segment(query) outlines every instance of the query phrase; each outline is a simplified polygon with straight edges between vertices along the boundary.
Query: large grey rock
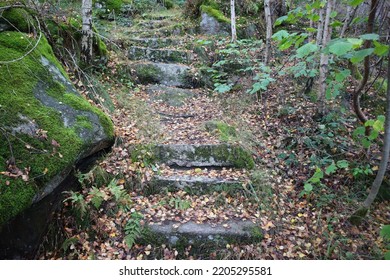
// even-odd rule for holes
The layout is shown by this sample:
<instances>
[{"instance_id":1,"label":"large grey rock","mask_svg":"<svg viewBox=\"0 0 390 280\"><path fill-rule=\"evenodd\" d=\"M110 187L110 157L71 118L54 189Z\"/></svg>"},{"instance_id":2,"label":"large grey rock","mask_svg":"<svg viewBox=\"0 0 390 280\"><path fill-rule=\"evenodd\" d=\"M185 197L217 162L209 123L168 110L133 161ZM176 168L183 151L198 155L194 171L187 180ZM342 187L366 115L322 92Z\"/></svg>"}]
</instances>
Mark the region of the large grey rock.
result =
<instances>
[{"instance_id":1,"label":"large grey rock","mask_svg":"<svg viewBox=\"0 0 390 280\"><path fill-rule=\"evenodd\" d=\"M188 51L169 49L157 49L145 47L133 46L129 48L128 55L129 60L147 60L157 62L169 62L189 64L193 61L194 57L192 53Z\"/></svg>"},{"instance_id":2,"label":"large grey rock","mask_svg":"<svg viewBox=\"0 0 390 280\"><path fill-rule=\"evenodd\" d=\"M201 15L200 30L202 34L209 35L227 35L229 34L227 30L227 25L228 24L219 22L218 20L204 12L202 12Z\"/></svg>"},{"instance_id":3,"label":"large grey rock","mask_svg":"<svg viewBox=\"0 0 390 280\"><path fill-rule=\"evenodd\" d=\"M188 88L192 88L200 86L195 75L191 72L191 68L187 66L178 64L156 63L141 63L132 64L130 67L134 69L139 82L143 84L162 84L168 86L175 87Z\"/></svg>"},{"instance_id":4,"label":"large grey rock","mask_svg":"<svg viewBox=\"0 0 390 280\"><path fill-rule=\"evenodd\" d=\"M82 163L86 158L112 145L114 141L114 133L112 121L101 111L93 106L79 94L54 56L50 46L45 37L41 37L36 48L31 49L35 43L34 38L20 32L6 31L0 33L0 61L15 60L6 67L0 67L0 118L3 131L0 135L0 185L5 186L0 193L0 227L13 218L57 189L73 169L75 165ZM10 145L3 145L3 141L7 141ZM12 146L12 153L8 147ZM30 53L25 52L30 49Z\"/></svg>"}]
</instances>

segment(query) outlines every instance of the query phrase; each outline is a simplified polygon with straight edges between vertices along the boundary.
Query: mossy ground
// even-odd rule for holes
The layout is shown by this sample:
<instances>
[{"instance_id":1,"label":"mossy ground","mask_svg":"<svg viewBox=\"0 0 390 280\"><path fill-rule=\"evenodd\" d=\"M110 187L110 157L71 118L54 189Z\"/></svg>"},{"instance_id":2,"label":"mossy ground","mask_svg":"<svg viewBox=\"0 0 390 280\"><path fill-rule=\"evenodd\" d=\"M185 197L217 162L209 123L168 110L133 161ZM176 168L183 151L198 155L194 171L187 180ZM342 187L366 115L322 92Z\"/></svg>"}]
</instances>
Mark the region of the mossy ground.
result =
<instances>
[{"instance_id":1,"label":"mossy ground","mask_svg":"<svg viewBox=\"0 0 390 280\"><path fill-rule=\"evenodd\" d=\"M65 87L54 80L46 68L41 64L40 59L42 55L58 68L66 78L66 73L54 56L51 48L46 39L42 36L36 48L28 55L21 59L37 42L26 34L18 32L1 32L0 37L0 95L0 123L2 130L0 134L1 143L10 143L12 154L9 145L0 145L0 171L5 171L7 167L5 163L13 154L18 168L23 171L29 169L29 181L23 181L21 177L11 178L0 174L0 226L29 206L35 193L61 171L67 167L77 159L84 143L77 135L78 126L65 128L59 112L44 106L34 96L33 92L38 83L43 83L49 87L48 94L61 101L72 106L76 109L86 111L92 111L98 115L107 135L113 136L113 127L109 118L81 97L67 92ZM22 122L17 115L26 116L35 123L41 130L40 135L12 134L10 128ZM77 124L83 126L91 126L86 120L78 119ZM56 148L52 145L52 139L60 145Z\"/></svg>"}]
</instances>

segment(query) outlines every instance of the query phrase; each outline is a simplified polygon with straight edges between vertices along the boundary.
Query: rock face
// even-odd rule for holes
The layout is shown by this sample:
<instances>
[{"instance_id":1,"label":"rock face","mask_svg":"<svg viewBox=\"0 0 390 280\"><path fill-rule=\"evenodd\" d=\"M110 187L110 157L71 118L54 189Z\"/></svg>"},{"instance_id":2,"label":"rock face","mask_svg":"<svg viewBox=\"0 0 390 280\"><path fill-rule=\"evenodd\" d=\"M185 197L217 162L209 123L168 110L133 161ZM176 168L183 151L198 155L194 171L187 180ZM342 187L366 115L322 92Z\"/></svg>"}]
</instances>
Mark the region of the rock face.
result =
<instances>
[{"instance_id":1,"label":"rock face","mask_svg":"<svg viewBox=\"0 0 390 280\"><path fill-rule=\"evenodd\" d=\"M228 34L228 33L226 29L226 24L220 22L216 19L210 15L202 11L201 15L200 30L202 34L209 35Z\"/></svg>"},{"instance_id":2,"label":"rock face","mask_svg":"<svg viewBox=\"0 0 390 280\"><path fill-rule=\"evenodd\" d=\"M94 107L79 94L68 79L67 75L54 56L51 48L44 36L32 38L27 34L14 31L0 32L0 184L0 227L13 218L54 191L69 174L74 166L87 157L112 145L114 140L114 134L112 122L103 112Z\"/></svg>"}]
</instances>

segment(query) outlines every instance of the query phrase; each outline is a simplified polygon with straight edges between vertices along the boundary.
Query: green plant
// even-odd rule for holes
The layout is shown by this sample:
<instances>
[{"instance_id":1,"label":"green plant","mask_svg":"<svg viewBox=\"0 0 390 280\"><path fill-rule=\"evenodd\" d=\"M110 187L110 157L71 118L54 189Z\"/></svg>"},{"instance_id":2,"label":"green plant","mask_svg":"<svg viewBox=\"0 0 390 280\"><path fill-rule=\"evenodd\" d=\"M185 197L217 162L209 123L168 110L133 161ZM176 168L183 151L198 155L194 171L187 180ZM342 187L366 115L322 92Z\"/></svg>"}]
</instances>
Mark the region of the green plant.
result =
<instances>
[{"instance_id":1,"label":"green plant","mask_svg":"<svg viewBox=\"0 0 390 280\"><path fill-rule=\"evenodd\" d=\"M128 247L131 248L134 244L137 238L141 237L142 230L141 221L143 217L143 215L137 212L132 212L130 219L127 221L124 231L125 229L125 235L124 239Z\"/></svg>"},{"instance_id":2,"label":"green plant","mask_svg":"<svg viewBox=\"0 0 390 280\"><path fill-rule=\"evenodd\" d=\"M381 230L380 233L380 235L383 239L385 243L386 249L388 249L384 252L384 256L385 260L390 260L390 225L384 225Z\"/></svg>"},{"instance_id":3,"label":"green plant","mask_svg":"<svg viewBox=\"0 0 390 280\"><path fill-rule=\"evenodd\" d=\"M113 179L109 184L107 188L109 191L113 196L116 203L119 208L125 211L129 210L132 203L131 197L130 196L126 191L123 186L117 184L117 180Z\"/></svg>"},{"instance_id":4,"label":"green plant","mask_svg":"<svg viewBox=\"0 0 390 280\"><path fill-rule=\"evenodd\" d=\"M77 192L72 191L66 192L64 192L70 195L65 199L64 198L64 202L70 201L70 202L75 210L76 215L77 215L80 220L84 220L84 217L85 219L87 213L88 207L87 203L83 195Z\"/></svg>"},{"instance_id":5,"label":"green plant","mask_svg":"<svg viewBox=\"0 0 390 280\"><path fill-rule=\"evenodd\" d=\"M178 197L176 198L172 198L170 199L168 204L176 209L182 210L186 210L190 208L191 206L191 202L187 200L184 200Z\"/></svg>"}]
</instances>

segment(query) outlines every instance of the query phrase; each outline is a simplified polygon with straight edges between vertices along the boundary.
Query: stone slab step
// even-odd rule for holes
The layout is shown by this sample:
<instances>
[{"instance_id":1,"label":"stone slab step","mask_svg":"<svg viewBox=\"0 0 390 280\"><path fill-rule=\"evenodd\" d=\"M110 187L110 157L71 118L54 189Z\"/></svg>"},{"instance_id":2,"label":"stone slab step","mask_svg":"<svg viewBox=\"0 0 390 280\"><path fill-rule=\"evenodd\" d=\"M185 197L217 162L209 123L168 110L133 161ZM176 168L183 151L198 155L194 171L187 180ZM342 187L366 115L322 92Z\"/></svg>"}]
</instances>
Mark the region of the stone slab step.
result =
<instances>
[{"instance_id":1,"label":"stone slab step","mask_svg":"<svg viewBox=\"0 0 390 280\"><path fill-rule=\"evenodd\" d=\"M137 62L129 65L135 72L139 83L144 84L160 84L173 87L188 88L193 88L201 86L201 84L191 69L191 68L185 65L177 64L160 63L144 62Z\"/></svg>"},{"instance_id":2,"label":"stone slab step","mask_svg":"<svg viewBox=\"0 0 390 280\"><path fill-rule=\"evenodd\" d=\"M133 46L128 49L128 58L131 60L147 60L155 62L168 62L179 63L190 64L194 59L194 55L189 51L178 50L172 49L158 49L145 47Z\"/></svg>"},{"instance_id":3,"label":"stone slab step","mask_svg":"<svg viewBox=\"0 0 390 280\"><path fill-rule=\"evenodd\" d=\"M160 192L166 190L173 191L184 190L188 193L200 195L201 194L208 193L216 191L233 190L237 189L238 190L242 189L242 183L238 180L231 180L223 178L212 178L205 176L179 175L175 175L171 176L155 176L149 184L155 192Z\"/></svg>"},{"instance_id":4,"label":"stone slab step","mask_svg":"<svg viewBox=\"0 0 390 280\"><path fill-rule=\"evenodd\" d=\"M151 48L165 48L169 46L173 46L176 47L181 46L185 44L184 40L180 38L171 38L167 37L169 38L131 38L127 41L129 41L129 45L134 46L144 47Z\"/></svg>"},{"instance_id":5,"label":"stone slab step","mask_svg":"<svg viewBox=\"0 0 390 280\"><path fill-rule=\"evenodd\" d=\"M170 106L176 107L180 107L184 105L186 100L195 96L194 90L172 87L165 86L163 85L152 85L148 87L147 87L146 91L149 95L153 101L158 101L163 102L169 105Z\"/></svg>"},{"instance_id":6,"label":"stone slab step","mask_svg":"<svg viewBox=\"0 0 390 280\"><path fill-rule=\"evenodd\" d=\"M166 222L160 225L159 224L147 225L148 229L156 236L155 241L156 243L167 244L174 246L178 246L182 245L186 246L191 245L194 247L200 247L212 243L212 249L220 247L224 248L229 243L245 243L249 244L261 241L262 236L258 227L252 221L235 221L231 220L219 225L205 223L203 224L198 224L194 222L188 222L183 224L176 222Z\"/></svg>"},{"instance_id":7,"label":"stone slab step","mask_svg":"<svg viewBox=\"0 0 390 280\"><path fill-rule=\"evenodd\" d=\"M254 162L250 153L239 146L226 144L211 144L207 145L197 144L190 145L186 144L170 144L165 145L156 145L153 149L153 153L159 162L167 164L168 166L191 167L231 167L251 169L254 168Z\"/></svg>"}]
</instances>

